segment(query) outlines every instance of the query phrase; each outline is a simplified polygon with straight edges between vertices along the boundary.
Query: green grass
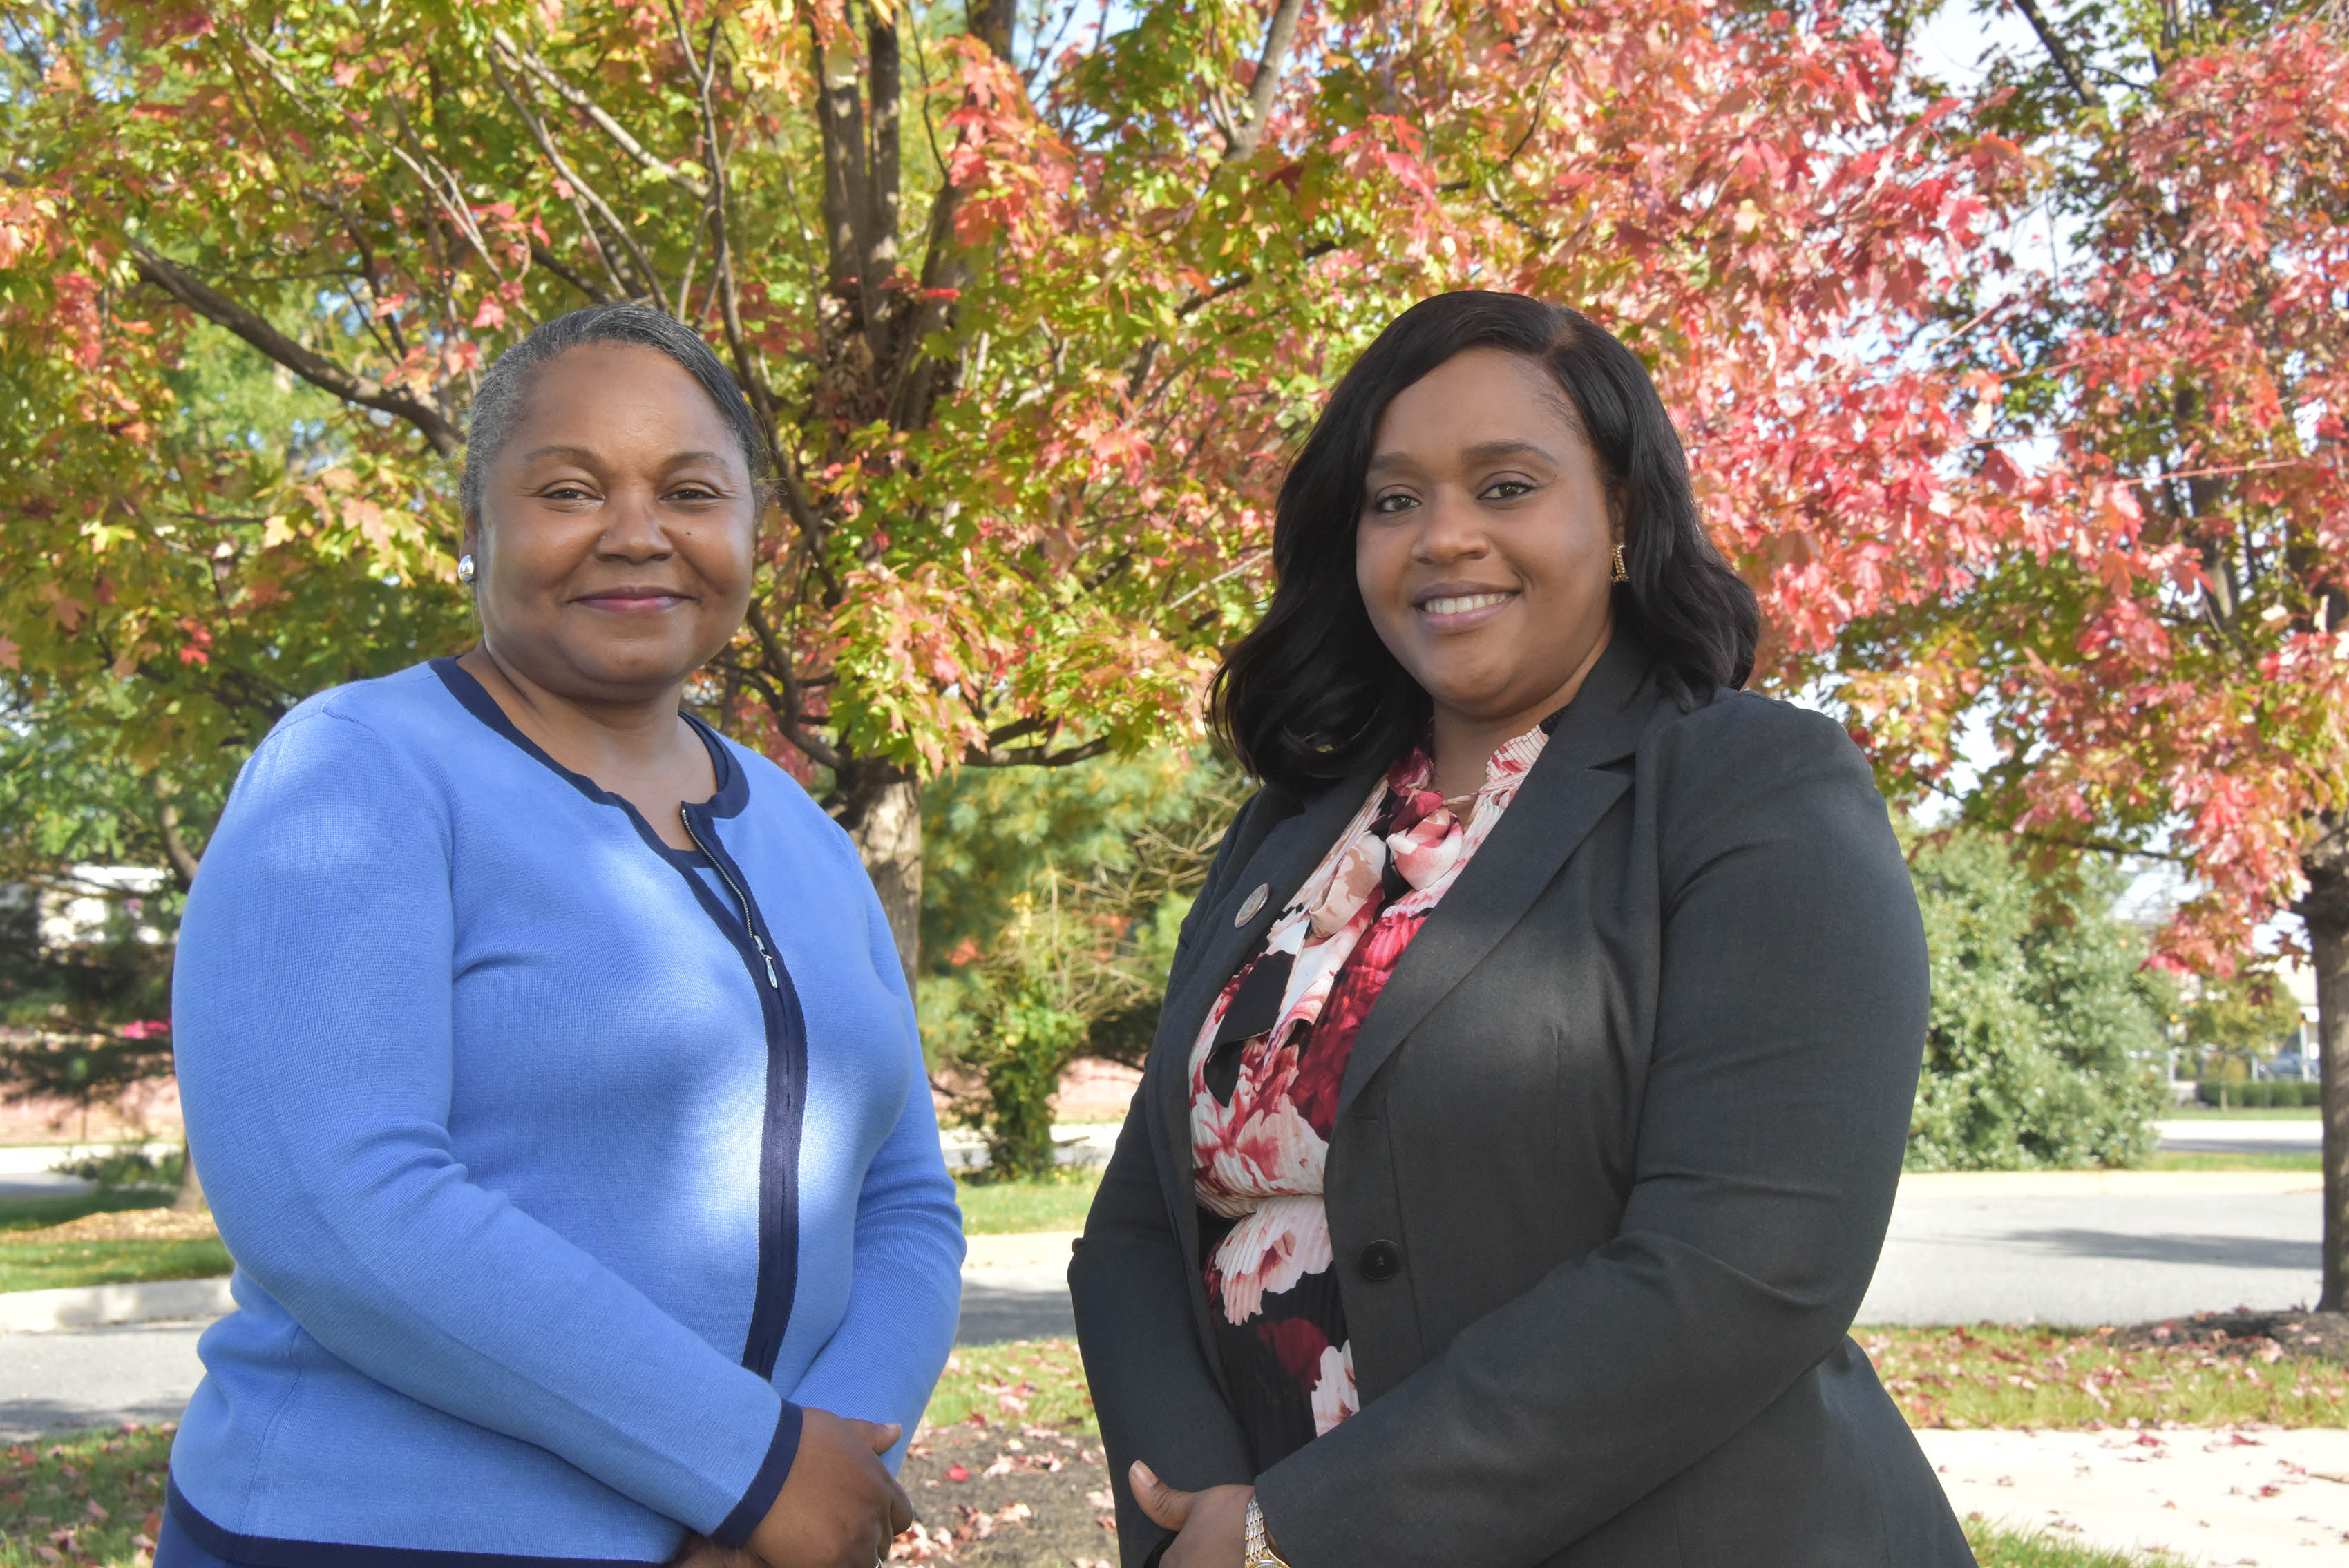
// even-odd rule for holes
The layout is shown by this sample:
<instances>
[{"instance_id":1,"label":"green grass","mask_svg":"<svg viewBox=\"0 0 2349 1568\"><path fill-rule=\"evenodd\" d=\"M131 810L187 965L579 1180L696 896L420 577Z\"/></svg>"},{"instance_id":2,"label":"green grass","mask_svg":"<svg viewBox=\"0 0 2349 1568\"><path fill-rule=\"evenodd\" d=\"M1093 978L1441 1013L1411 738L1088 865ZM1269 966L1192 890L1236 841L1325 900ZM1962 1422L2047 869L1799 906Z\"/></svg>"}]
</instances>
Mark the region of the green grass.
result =
<instances>
[{"instance_id":1,"label":"green grass","mask_svg":"<svg viewBox=\"0 0 2349 1568\"><path fill-rule=\"evenodd\" d=\"M1063 1167L1050 1177L1023 1181L995 1181L984 1179L957 1178L957 1196L962 1210L965 1234L984 1235L1078 1231L1081 1228L1102 1174L1101 1165Z\"/></svg>"},{"instance_id":2,"label":"green grass","mask_svg":"<svg viewBox=\"0 0 2349 1568\"><path fill-rule=\"evenodd\" d=\"M166 1426L79 1433L47 1443L24 1443L0 1448L0 1568L58 1568L67 1564L115 1568L148 1568L151 1556L173 1427Z\"/></svg>"},{"instance_id":3,"label":"green grass","mask_svg":"<svg viewBox=\"0 0 2349 1568\"><path fill-rule=\"evenodd\" d=\"M1859 1328L1853 1332L1911 1426L1961 1428L2086 1428L2169 1421L2195 1428L2260 1420L2294 1428L2349 1426L2349 1367L2338 1362L2285 1357L2266 1362L2255 1348L2228 1355L2200 1345L2119 1346L2108 1331L1980 1326L1971 1327Z\"/></svg>"},{"instance_id":4,"label":"green grass","mask_svg":"<svg viewBox=\"0 0 2349 1568\"><path fill-rule=\"evenodd\" d=\"M1085 1433L1097 1435L1094 1410L1074 1341L1052 1339L955 1348L923 1419L930 1425L950 1425L979 1413L993 1421L1054 1426L1078 1425Z\"/></svg>"},{"instance_id":5,"label":"green grass","mask_svg":"<svg viewBox=\"0 0 2349 1568\"><path fill-rule=\"evenodd\" d=\"M2158 1151L2145 1169L2158 1171L2199 1171L2249 1170L2264 1171L2318 1171L2322 1169L2322 1154L2314 1150L2247 1153L2194 1153Z\"/></svg>"},{"instance_id":6,"label":"green grass","mask_svg":"<svg viewBox=\"0 0 2349 1568\"><path fill-rule=\"evenodd\" d=\"M2322 1116L2319 1107L2302 1107L2232 1108L2222 1109L2196 1103L2164 1111L2158 1119L2271 1120L2316 1120Z\"/></svg>"},{"instance_id":7,"label":"green grass","mask_svg":"<svg viewBox=\"0 0 2349 1568\"><path fill-rule=\"evenodd\" d=\"M1976 1514L1964 1521L1964 1531L1982 1568L2185 1568L2180 1560L2165 1553L2142 1553L2074 1544L2050 1533L2014 1530L1989 1523Z\"/></svg>"},{"instance_id":8,"label":"green grass","mask_svg":"<svg viewBox=\"0 0 2349 1568\"><path fill-rule=\"evenodd\" d=\"M0 1293L64 1287L211 1277L228 1274L233 1266L225 1247L216 1239L78 1241L38 1244L0 1242Z\"/></svg>"},{"instance_id":9,"label":"green grass","mask_svg":"<svg viewBox=\"0 0 2349 1568\"><path fill-rule=\"evenodd\" d=\"M16 1239L23 1233L62 1223L92 1213L156 1207L170 1202L171 1194L150 1192L104 1192L58 1198L14 1201L0 1204L0 1293L71 1286L208 1277L228 1274L233 1264L218 1240L98 1240L35 1243Z\"/></svg>"}]
</instances>

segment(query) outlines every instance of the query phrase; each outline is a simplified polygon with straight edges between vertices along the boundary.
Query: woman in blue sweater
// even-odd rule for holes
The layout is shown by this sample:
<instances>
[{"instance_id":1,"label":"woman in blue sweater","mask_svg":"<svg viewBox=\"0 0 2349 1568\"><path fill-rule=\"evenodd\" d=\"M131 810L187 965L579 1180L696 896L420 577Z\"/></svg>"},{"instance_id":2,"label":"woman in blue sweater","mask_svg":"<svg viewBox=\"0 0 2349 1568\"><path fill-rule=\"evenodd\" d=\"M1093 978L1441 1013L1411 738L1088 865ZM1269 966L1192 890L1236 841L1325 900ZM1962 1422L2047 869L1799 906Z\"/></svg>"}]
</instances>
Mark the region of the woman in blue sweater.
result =
<instances>
[{"instance_id":1,"label":"woman in blue sweater","mask_svg":"<svg viewBox=\"0 0 2349 1568\"><path fill-rule=\"evenodd\" d=\"M653 310L613 305L549 322L483 378L463 483L464 560L483 626L474 651L312 697L274 728L244 769L188 901L175 979L176 1047L192 1148L236 1270L237 1310L202 1337L206 1375L180 1428L157 1568L486 1568L666 1562L684 1548L745 1546L772 1568L872 1563L910 1514L892 1471L952 1344L963 1246L898 954L849 840L778 767L680 714L685 682L729 641L747 612L764 463L763 440L726 372L694 334Z\"/></svg>"}]
</instances>

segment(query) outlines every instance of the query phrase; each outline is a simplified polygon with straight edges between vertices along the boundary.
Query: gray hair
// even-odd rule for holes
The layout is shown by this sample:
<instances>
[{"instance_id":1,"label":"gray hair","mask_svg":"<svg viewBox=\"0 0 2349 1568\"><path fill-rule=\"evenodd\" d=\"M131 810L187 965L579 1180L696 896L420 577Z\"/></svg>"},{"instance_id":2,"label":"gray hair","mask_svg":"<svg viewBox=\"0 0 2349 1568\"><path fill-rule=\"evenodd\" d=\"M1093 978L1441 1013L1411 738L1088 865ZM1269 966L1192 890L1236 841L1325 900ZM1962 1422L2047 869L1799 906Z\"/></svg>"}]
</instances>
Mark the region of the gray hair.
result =
<instances>
[{"instance_id":1,"label":"gray hair","mask_svg":"<svg viewBox=\"0 0 2349 1568\"><path fill-rule=\"evenodd\" d=\"M764 502L771 473L768 439L734 378L697 332L661 310L636 304L610 304L586 307L543 323L497 357L481 379L472 403L459 500L466 522L478 527L487 472L525 414L529 391L544 366L571 349L599 342L647 346L667 356L696 379L731 428L744 459L757 501Z\"/></svg>"}]
</instances>

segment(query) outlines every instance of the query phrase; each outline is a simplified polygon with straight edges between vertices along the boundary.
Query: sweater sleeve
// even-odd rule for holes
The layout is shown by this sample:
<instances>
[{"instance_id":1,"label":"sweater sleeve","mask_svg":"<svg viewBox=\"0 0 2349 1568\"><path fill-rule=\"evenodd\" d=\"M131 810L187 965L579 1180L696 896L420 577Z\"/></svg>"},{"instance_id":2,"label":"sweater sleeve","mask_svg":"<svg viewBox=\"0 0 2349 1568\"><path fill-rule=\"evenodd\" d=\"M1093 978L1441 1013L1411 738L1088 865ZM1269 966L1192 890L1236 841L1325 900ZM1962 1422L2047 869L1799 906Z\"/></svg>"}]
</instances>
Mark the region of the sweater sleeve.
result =
<instances>
[{"instance_id":1,"label":"sweater sleeve","mask_svg":"<svg viewBox=\"0 0 2349 1568\"><path fill-rule=\"evenodd\" d=\"M858 1201L850 1295L843 1322L801 1378L792 1396L795 1403L875 1422L900 1421L905 1431L886 1459L893 1470L898 1465L951 1348L958 1322L961 1264L966 1250L952 1179L946 1170L911 999L899 956L877 898L867 892L867 924L874 968L899 1010L909 1088L901 1115L866 1171Z\"/></svg>"},{"instance_id":2,"label":"sweater sleeve","mask_svg":"<svg viewBox=\"0 0 2349 1568\"><path fill-rule=\"evenodd\" d=\"M448 1125L453 1081L451 847L446 818L401 755L362 724L317 709L281 724L249 762L204 857L182 923L174 978L175 1047L189 1138L223 1237L239 1267L326 1349L377 1381L437 1409L546 1449L624 1494L698 1531L742 1537L780 1490L799 1437L799 1409L595 1259L472 1178L453 1155Z\"/></svg>"}]
</instances>

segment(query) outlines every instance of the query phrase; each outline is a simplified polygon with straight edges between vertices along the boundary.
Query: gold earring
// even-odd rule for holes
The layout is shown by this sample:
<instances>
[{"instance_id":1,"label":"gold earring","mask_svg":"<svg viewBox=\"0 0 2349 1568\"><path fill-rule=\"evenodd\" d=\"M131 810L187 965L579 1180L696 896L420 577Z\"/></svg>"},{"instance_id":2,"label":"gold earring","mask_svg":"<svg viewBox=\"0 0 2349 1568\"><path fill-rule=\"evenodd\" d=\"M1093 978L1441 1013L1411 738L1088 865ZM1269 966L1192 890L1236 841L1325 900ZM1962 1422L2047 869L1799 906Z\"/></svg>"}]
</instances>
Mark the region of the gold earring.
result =
<instances>
[{"instance_id":1,"label":"gold earring","mask_svg":"<svg viewBox=\"0 0 2349 1568\"><path fill-rule=\"evenodd\" d=\"M1611 583L1628 583L1629 579L1622 544L1613 545Z\"/></svg>"}]
</instances>

